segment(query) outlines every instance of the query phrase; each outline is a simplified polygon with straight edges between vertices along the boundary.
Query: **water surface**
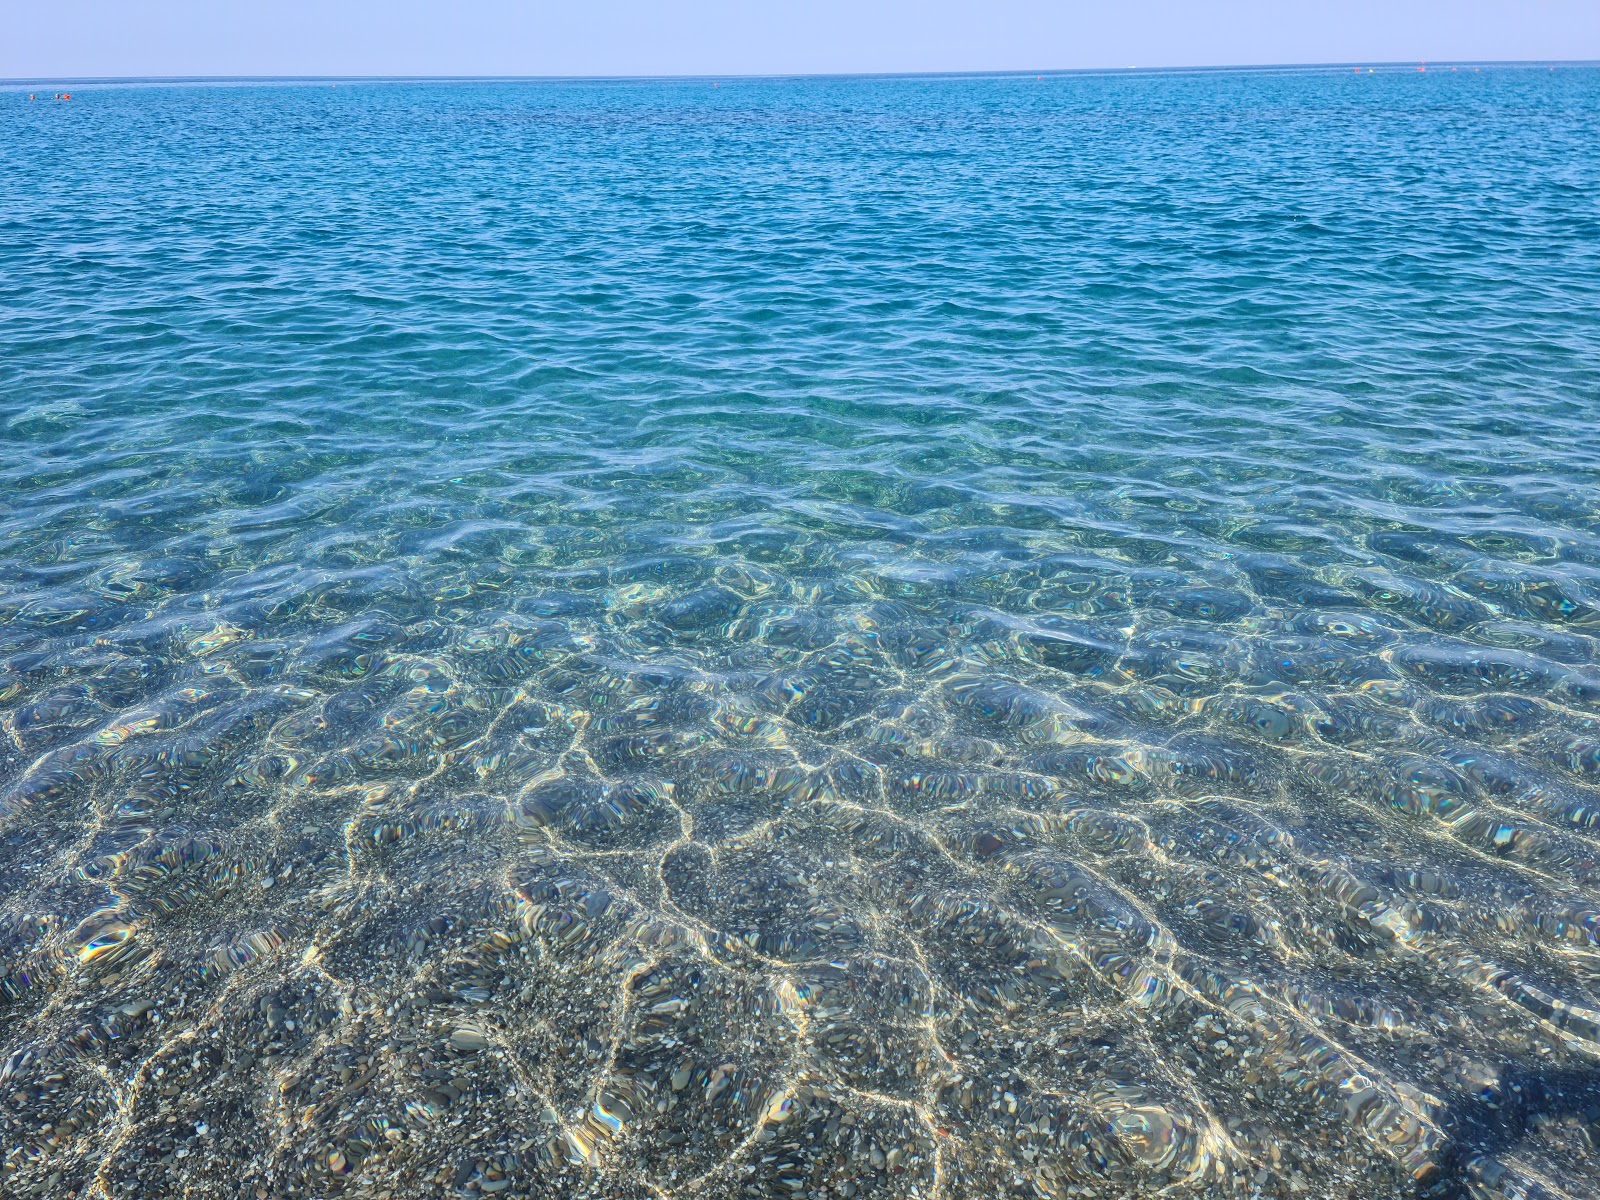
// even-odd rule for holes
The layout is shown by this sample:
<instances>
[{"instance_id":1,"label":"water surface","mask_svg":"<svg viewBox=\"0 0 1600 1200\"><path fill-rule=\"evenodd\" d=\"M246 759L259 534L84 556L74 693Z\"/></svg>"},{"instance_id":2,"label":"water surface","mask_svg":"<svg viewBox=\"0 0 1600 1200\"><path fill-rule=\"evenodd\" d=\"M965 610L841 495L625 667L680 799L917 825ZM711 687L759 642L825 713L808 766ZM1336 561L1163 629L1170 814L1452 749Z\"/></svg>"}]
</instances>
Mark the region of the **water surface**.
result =
<instances>
[{"instance_id":1,"label":"water surface","mask_svg":"<svg viewBox=\"0 0 1600 1200\"><path fill-rule=\"evenodd\" d=\"M1600 1190L1600 257L1600 70L1470 69L744 81L80 86L61 104L5 94L0 126L0 1190L11 1196L1006 1197L1582 1197Z\"/></svg>"}]
</instances>

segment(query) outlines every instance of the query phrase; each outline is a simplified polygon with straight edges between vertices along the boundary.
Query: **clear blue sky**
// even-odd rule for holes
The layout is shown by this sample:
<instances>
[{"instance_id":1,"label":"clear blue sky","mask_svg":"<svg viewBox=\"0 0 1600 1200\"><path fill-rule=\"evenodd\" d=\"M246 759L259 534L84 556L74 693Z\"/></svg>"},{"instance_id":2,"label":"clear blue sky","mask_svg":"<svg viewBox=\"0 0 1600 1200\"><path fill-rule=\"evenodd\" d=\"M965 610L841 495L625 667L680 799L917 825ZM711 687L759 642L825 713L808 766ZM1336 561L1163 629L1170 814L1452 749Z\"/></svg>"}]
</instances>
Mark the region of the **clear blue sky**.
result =
<instances>
[{"instance_id":1,"label":"clear blue sky","mask_svg":"<svg viewBox=\"0 0 1600 1200\"><path fill-rule=\"evenodd\" d=\"M1600 59L1600 0L981 0L3 0L0 39L0 77L15 79L153 75L607 74L733 74L1028 69L1411 60Z\"/></svg>"}]
</instances>

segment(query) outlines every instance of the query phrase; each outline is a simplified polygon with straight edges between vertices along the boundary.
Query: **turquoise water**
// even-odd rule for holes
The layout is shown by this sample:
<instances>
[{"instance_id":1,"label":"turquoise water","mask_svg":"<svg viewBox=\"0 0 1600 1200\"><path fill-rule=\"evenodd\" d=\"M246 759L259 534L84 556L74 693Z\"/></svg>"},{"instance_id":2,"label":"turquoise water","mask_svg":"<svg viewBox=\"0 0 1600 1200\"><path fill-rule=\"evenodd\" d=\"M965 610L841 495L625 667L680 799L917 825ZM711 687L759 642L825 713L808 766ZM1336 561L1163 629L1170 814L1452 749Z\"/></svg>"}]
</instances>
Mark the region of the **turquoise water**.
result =
<instances>
[{"instance_id":1,"label":"turquoise water","mask_svg":"<svg viewBox=\"0 0 1600 1200\"><path fill-rule=\"evenodd\" d=\"M62 103L5 91L0 125L0 1192L16 1196L1009 1197L1583 1197L1600 1189L1600 254L1600 69L1400 70L673 82L81 85Z\"/></svg>"}]
</instances>

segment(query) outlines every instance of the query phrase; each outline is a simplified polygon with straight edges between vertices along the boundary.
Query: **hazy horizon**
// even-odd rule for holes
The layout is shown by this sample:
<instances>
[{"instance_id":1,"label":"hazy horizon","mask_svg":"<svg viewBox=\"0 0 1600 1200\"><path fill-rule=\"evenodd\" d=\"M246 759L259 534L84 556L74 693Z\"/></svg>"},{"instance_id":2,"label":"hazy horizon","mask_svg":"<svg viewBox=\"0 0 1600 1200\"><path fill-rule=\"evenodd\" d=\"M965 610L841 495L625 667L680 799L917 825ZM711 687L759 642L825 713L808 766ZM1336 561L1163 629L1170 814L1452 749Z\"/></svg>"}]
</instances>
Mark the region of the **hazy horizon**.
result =
<instances>
[{"instance_id":1,"label":"hazy horizon","mask_svg":"<svg viewBox=\"0 0 1600 1200\"><path fill-rule=\"evenodd\" d=\"M963 77L1046 75L1096 75L1100 74L1336 70L1358 66L1375 70L1413 70L1419 66L1437 70L1462 67L1530 68L1547 66L1585 69L1600 68L1600 58L1592 59L1540 59L1376 60L1311 62L1200 64L1169 64L1121 67L1043 67L958 71L797 71L756 73L560 74L358 74L102 75L44 75L0 77L0 84L31 84L53 82L82 84L312 82L608 82L692 80L749 81L789 79Z\"/></svg>"},{"instance_id":2,"label":"hazy horizon","mask_svg":"<svg viewBox=\"0 0 1600 1200\"><path fill-rule=\"evenodd\" d=\"M730 0L695 0L666 9L637 0L600 0L581 9L485 0L451 11L419 0L253 3L218 9L195 0L80 0L66 5L19 10L10 20L12 34L0 48L0 77L8 80L198 78L585 78L920 74L1324 66L1344 64L1574 62L1600 61L1600 6L1583 0L1512 3L1505 0L1419 0L1400 9L1371 0L1290 13L1260 0L1221 0L1205 5L1145 0L1109 12L1048 5L1041 0L1002 0L981 10L948 0L918 5L902 0L857 4L834 0L756 8Z\"/></svg>"}]
</instances>

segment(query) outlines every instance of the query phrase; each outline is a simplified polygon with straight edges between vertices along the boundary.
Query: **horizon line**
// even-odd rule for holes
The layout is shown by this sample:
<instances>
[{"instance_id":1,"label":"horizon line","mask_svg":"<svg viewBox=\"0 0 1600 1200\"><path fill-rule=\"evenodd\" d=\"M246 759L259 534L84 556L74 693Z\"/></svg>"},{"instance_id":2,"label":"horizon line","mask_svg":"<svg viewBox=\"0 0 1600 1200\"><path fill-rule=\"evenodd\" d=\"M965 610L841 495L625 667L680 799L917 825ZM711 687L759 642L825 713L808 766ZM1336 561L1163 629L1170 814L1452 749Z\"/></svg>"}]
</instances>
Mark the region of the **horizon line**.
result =
<instances>
[{"instance_id":1,"label":"horizon line","mask_svg":"<svg viewBox=\"0 0 1600 1200\"><path fill-rule=\"evenodd\" d=\"M335 82L612 82L900 78L1025 76L1110 75L1203 72L1289 71L1334 70L1344 68L1410 68L1431 63L1441 67L1479 66L1510 67L1598 67L1600 59L1406 59L1398 60L1353 60L1334 62L1140 65L1061 68L1015 68L885 71L805 71L742 73L738 72L577 74L372 74L150 75L102 76L42 75L0 77L0 87L51 82L73 84Z\"/></svg>"}]
</instances>

